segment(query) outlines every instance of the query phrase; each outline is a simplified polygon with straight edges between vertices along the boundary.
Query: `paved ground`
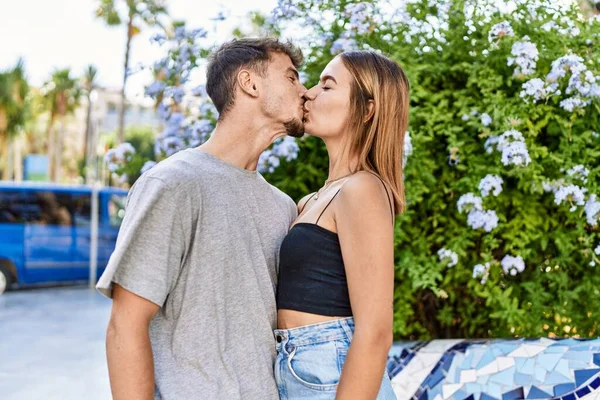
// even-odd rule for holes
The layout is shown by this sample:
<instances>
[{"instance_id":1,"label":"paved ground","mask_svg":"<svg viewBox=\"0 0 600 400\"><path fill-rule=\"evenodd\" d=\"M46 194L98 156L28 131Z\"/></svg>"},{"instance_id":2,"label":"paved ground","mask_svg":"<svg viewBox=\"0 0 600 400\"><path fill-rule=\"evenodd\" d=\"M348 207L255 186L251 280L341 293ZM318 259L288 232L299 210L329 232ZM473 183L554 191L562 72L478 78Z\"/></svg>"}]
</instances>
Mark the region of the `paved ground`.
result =
<instances>
[{"instance_id":1,"label":"paved ground","mask_svg":"<svg viewBox=\"0 0 600 400\"><path fill-rule=\"evenodd\" d=\"M100 400L111 399L105 358L104 339L106 325L110 311L110 300L106 299L96 292L82 287L75 288L50 288L7 292L0 297L0 399L5 400L82 400Z\"/></svg>"}]
</instances>

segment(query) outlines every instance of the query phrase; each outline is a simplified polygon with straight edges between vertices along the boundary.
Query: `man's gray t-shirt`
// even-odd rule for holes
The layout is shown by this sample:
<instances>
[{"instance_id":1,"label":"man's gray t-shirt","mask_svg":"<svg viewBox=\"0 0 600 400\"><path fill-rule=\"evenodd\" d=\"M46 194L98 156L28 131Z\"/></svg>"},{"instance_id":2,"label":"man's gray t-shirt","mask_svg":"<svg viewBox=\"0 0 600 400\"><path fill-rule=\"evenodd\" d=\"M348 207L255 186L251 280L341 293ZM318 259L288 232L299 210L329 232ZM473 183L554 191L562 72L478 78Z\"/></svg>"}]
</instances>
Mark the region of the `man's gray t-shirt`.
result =
<instances>
[{"instance_id":1,"label":"man's gray t-shirt","mask_svg":"<svg viewBox=\"0 0 600 400\"><path fill-rule=\"evenodd\" d=\"M150 332L154 361L157 399L279 399L273 373L276 349L272 330L276 328L276 274L280 245L297 214L296 206L288 196L265 181L258 172L241 169L197 149L180 151L141 176L130 191L125 215L114 252L97 286L100 292L110 297L113 282L162 307L151 322Z\"/></svg>"}]
</instances>

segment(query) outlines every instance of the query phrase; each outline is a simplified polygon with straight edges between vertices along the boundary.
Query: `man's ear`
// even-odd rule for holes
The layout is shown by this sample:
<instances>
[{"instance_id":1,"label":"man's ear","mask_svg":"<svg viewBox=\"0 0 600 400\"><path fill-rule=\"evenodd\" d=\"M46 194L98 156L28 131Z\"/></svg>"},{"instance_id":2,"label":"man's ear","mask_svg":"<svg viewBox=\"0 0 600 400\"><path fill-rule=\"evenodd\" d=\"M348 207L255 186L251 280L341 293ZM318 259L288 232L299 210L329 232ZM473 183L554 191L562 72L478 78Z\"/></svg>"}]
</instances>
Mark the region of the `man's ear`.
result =
<instances>
[{"instance_id":1,"label":"man's ear","mask_svg":"<svg viewBox=\"0 0 600 400\"><path fill-rule=\"evenodd\" d=\"M259 91L253 75L250 71L246 70L241 70L237 76L237 80L241 90L247 94L252 97L258 97Z\"/></svg>"},{"instance_id":2,"label":"man's ear","mask_svg":"<svg viewBox=\"0 0 600 400\"><path fill-rule=\"evenodd\" d=\"M373 100L369 100L368 107L368 111L366 116L364 120L363 121L365 124L372 118L374 113L374 109L375 105Z\"/></svg>"}]
</instances>

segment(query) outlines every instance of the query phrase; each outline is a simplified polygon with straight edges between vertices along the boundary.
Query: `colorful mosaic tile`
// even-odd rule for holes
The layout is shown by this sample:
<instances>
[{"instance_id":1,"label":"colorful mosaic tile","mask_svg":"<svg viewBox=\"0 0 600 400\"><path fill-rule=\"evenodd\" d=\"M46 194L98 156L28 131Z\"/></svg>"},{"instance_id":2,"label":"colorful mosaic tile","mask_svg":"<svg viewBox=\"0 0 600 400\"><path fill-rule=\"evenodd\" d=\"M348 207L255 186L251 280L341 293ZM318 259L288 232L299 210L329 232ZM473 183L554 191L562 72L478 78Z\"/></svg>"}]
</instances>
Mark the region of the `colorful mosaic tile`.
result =
<instances>
[{"instance_id":1,"label":"colorful mosaic tile","mask_svg":"<svg viewBox=\"0 0 600 400\"><path fill-rule=\"evenodd\" d=\"M395 343L388 357L387 369L398 399L429 400L465 399L484 400L546 399L565 400L600 400L600 340L578 340L574 339L554 340L543 338L539 339L495 340L440 340L425 342Z\"/></svg>"}]
</instances>

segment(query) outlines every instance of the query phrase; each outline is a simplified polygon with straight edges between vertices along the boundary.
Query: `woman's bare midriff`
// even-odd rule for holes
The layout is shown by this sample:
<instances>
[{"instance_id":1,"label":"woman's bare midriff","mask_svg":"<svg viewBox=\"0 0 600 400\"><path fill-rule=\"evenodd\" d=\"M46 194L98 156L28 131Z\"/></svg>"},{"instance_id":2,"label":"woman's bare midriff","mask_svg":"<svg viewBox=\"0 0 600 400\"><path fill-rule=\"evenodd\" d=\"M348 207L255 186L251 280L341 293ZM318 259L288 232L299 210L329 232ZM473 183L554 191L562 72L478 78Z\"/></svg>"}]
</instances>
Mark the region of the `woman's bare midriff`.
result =
<instances>
[{"instance_id":1,"label":"woman's bare midriff","mask_svg":"<svg viewBox=\"0 0 600 400\"><path fill-rule=\"evenodd\" d=\"M290 329L308 325L340 319L345 317L331 316L326 316L291 310L283 309L279 309L277 315L277 329Z\"/></svg>"}]
</instances>

